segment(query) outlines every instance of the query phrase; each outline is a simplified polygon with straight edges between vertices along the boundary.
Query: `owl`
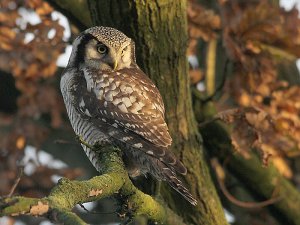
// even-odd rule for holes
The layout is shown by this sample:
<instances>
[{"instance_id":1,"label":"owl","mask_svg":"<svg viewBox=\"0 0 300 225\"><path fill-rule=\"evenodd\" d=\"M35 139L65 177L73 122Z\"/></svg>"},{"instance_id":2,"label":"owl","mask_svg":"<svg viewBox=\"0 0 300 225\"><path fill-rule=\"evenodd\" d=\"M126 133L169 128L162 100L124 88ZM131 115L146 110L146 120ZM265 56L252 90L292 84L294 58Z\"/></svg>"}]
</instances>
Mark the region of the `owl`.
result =
<instances>
[{"instance_id":1,"label":"owl","mask_svg":"<svg viewBox=\"0 0 300 225\"><path fill-rule=\"evenodd\" d=\"M112 144L122 150L122 157L129 175L133 177L149 173L157 179L165 181L194 206L198 203L183 184L176 174L186 175L187 171L185 167L169 149L172 142L164 117L165 111L163 100L157 88L136 63L134 42L123 33L113 28L100 26L90 28L81 33L74 41L71 55L67 66L62 75L60 85L63 98L71 124L75 132L86 144L82 144L83 149L91 162L97 170L102 171L99 162L99 154L88 146Z\"/></svg>"}]
</instances>

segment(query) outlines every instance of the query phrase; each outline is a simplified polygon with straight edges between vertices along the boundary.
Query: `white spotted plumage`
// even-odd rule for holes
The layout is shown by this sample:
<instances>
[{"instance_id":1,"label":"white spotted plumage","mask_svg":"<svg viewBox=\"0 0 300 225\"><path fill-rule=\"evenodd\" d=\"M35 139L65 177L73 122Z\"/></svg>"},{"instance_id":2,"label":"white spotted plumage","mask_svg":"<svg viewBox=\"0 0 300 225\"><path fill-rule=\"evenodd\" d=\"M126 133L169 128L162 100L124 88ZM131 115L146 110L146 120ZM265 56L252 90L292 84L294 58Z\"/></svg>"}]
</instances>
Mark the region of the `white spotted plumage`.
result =
<instances>
[{"instance_id":1,"label":"white spotted plumage","mask_svg":"<svg viewBox=\"0 0 300 225\"><path fill-rule=\"evenodd\" d=\"M82 137L89 145L110 143L119 147L123 152L123 159L131 176L149 173L158 179L167 181L170 185L190 202L195 205L196 201L176 176L176 172L186 175L186 168L174 155L169 149L172 142L164 116L164 105L160 93L153 83L138 67L135 60L134 42L118 30L106 27L94 27L85 31L74 41L72 53L67 67L61 78L61 89L71 124L76 134ZM101 165L98 164L98 154L84 145L83 147L86 153L97 170L101 170ZM129 164L134 166L130 168Z\"/></svg>"}]
</instances>

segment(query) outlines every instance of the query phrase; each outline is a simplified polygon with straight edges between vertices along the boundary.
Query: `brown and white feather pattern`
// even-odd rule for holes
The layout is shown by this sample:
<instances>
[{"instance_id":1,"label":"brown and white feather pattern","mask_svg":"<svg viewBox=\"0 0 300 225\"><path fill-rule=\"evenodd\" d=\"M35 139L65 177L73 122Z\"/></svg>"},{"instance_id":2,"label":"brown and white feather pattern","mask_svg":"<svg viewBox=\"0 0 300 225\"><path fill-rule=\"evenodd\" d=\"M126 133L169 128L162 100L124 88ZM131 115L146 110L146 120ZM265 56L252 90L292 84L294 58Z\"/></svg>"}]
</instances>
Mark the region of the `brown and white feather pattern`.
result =
<instances>
[{"instance_id":1,"label":"brown and white feather pattern","mask_svg":"<svg viewBox=\"0 0 300 225\"><path fill-rule=\"evenodd\" d=\"M168 128L164 120L164 106L160 94L155 86L146 75L140 73L141 70L132 68L133 69L125 69L115 72L99 72L88 69L84 69L84 75L87 82L87 89L95 94L99 101L98 107L99 113L112 120L113 123L139 134L149 141L158 146L167 147L171 145L172 141L168 131Z\"/></svg>"},{"instance_id":2,"label":"brown and white feather pattern","mask_svg":"<svg viewBox=\"0 0 300 225\"><path fill-rule=\"evenodd\" d=\"M101 118L102 121L117 129L109 137L122 144L140 150L151 156L155 156L181 174L185 174L186 170L180 161L176 159L173 153L167 149L171 144L172 140L169 134L167 125L164 120L164 107L162 99L157 89L150 79L145 75L141 73L139 69L132 68L130 69L124 69L114 72L99 72L88 69L83 69L84 76L86 81L87 91L93 94L97 98L98 102L96 109L93 105L85 104L85 108L81 107L82 112L88 111L91 118ZM88 103L89 99L84 99L84 94L81 101Z\"/></svg>"},{"instance_id":3,"label":"brown and white feather pattern","mask_svg":"<svg viewBox=\"0 0 300 225\"><path fill-rule=\"evenodd\" d=\"M77 38L73 46L77 47L73 51L68 66L64 72L60 84L63 97L72 126L76 134L81 137L90 145L110 143L117 146L123 150L123 159L131 176L150 173L158 179L166 181L177 191L192 204L196 206L197 202L176 176L176 172L185 175L187 171L183 164L179 161L169 149L172 142L164 117L165 110L163 102L158 90L152 82L139 68L136 64L134 54L132 64L128 67L117 70L100 70L86 65L81 61L85 58L80 55L84 46L92 37L87 35L92 35L103 43L113 47L118 50L125 43L131 41L122 33L112 28L99 27L95 27L87 30ZM91 149L84 145L82 145L87 155L97 170L101 172L101 166L98 162L99 155ZM134 50L134 44L133 42L130 49Z\"/></svg>"},{"instance_id":4,"label":"brown and white feather pattern","mask_svg":"<svg viewBox=\"0 0 300 225\"><path fill-rule=\"evenodd\" d=\"M130 110L125 113L117 105L113 104L113 100L105 103L105 98L106 88L113 86L114 81L109 84L109 76L103 78L103 82L99 82L96 78L87 74L90 71L87 69L82 71L72 70L67 70L61 80L61 88L70 120L76 134L82 137L85 141L91 145L98 143L102 144L109 143L115 144L122 149L128 149L124 152L125 156L125 163L129 160L133 167L128 169L132 176L138 175L141 173L145 174L149 172L158 179L166 181L185 198L193 204L196 204L196 201L182 183L176 176L175 171L186 175L186 169L176 158L168 148L171 144L171 140L167 128L163 119L164 108L160 96L156 96L154 92L152 97L157 103L156 111L151 114L145 111L146 107L139 109L137 114L129 114ZM86 146L82 145L87 155L97 170L101 172L101 165L99 165L97 159L98 155ZM157 139L155 133L157 129L167 133L165 139ZM127 94L119 90L115 96L122 97ZM151 136L143 134L150 131ZM140 91L136 90L137 95L141 94ZM99 72L99 76L103 75ZM109 75L117 75L113 73ZM114 79L117 83L118 79ZM154 126L154 128L148 128Z\"/></svg>"}]
</instances>

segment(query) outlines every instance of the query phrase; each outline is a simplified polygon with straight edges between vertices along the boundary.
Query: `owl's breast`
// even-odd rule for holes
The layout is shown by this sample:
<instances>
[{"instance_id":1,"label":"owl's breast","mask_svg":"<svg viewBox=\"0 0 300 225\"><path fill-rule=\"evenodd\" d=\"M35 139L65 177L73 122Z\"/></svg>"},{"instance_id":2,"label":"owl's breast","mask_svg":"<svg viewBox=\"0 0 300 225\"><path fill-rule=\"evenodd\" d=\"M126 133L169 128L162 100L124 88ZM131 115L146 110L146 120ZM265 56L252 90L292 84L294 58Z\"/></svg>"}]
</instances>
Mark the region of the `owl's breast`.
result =
<instances>
[{"instance_id":1,"label":"owl's breast","mask_svg":"<svg viewBox=\"0 0 300 225\"><path fill-rule=\"evenodd\" d=\"M86 93L86 85L87 85L82 76L77 70L67 70L62 77L60 84L61 90L66 107L70 122L76 134L84 139L85 141L91 145L95 144L96 141L100 142L107 139L107 136L101 132L98 126L101 126L101 124L97 124L97 128L86 116L89 112L83 111L81 110L86 108L85 104L89 101L84 101L84 97L90 93Z\"/></svg>"},{"instance_id":2,"label":"owl's breast","mask_svg":"<svg viewBox=\"0 0 300 225\"><path fill-rule=\"evenodd\" d=\"M164 105L161 97L157 89L150 79L139 69L124 69L116 71L98 71L86 68L83 71L85 79L87 83L87 90L95 95L104 109L106 108L122 113L127 113L139 115L143 114L150 116L164 116Z\"/></svg>"}]
</instances>

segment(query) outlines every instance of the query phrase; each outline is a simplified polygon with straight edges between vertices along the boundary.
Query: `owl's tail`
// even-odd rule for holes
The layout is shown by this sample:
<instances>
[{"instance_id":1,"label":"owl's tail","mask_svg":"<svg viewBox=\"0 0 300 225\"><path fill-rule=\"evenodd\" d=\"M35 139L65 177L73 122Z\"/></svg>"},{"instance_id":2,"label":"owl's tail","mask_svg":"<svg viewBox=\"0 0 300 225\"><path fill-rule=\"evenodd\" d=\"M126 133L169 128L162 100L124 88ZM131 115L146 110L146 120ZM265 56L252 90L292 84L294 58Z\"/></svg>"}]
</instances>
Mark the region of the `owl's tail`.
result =
<instances>
[{"instance_id":1,"label":"owl's tail","mask_svg":"<svg viewBox=\"0 0 300 225\"><path fill-rule=\"evenodd\" d=\"M171 169L162 163L160 161L160 167L162 171L163 179L175 190L179 193L188 201L193 205L197 205L197 201L192 195L189 191L184 185L182 181L176 177L176 173Z\"/></svg>"}]
</instances>

